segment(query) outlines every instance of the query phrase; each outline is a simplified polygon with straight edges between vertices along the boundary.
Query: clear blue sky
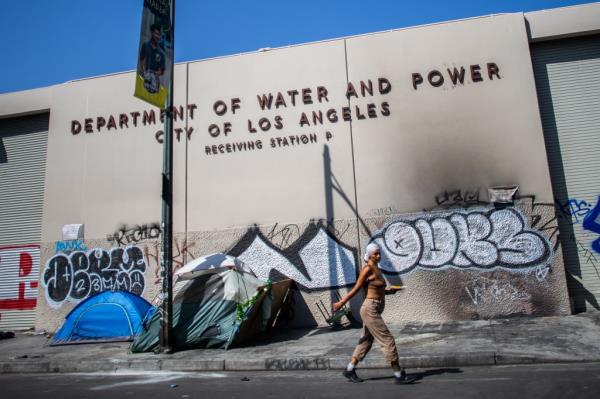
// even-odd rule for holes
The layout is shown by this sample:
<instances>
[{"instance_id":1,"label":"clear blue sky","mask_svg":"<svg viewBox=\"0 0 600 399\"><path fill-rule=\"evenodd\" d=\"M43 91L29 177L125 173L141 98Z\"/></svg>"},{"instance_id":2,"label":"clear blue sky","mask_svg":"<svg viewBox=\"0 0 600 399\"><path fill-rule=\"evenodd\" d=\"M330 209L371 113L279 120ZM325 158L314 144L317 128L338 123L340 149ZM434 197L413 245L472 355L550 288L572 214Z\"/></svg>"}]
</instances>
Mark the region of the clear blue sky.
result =
<instances>
[{"instance_id":1,"label":"clear blue sky","mask_svg":"<svg viewBox=\"0 0 600 399\"><path fill-rule=\"evenodd\" d=\"M277 47L371 32L496 13L528 11L588 3L593 1L551 0L441 0L437 1L371 0L280 0L228 1L176 0L176 61L179 62L252 51L265 47ZM0 32L3 39L0 67L0 93L30 89L65 82L69 80L135 69L143 0L0 0L1 14Z\"/></svg>"}]
</instances>

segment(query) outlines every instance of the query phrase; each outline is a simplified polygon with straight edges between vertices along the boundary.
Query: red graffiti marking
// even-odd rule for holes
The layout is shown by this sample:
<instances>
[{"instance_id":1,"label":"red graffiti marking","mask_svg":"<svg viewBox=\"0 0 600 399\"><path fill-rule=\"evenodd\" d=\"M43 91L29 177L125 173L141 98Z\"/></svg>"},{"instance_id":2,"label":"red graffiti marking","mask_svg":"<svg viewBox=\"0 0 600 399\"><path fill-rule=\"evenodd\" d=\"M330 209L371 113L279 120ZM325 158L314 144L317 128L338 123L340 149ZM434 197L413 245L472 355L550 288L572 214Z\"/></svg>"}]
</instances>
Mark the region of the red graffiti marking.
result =
<instances>
[{"instance_id":1,"label":"red graffiti marking","mask_svg":"<svg viewBox=\"0 0 600 399\"><path fill-rule=\"evenodd\" d=\"M39 245L26 245L22 246L0 247L0 275L9 281L15 281L14 286L3 287L0 291L0 310L30 310L35 309L37 301L37 290L38 284L37 277L31 273L37 265L34 265L34 257L39 258ZM14 261L18 259L18 263Z\"/></svg>"},{"instance_id":2,"label":"red graffiti marking","mask_svg":"<svg viewBox=\"0 0 600 399\"><path fill-rule=\"evenodd\" d=\"M21 252L20 254L19 271L19 277L24 277L30 274L32 269L33 260L30 254L25 252Z\"/></svg>"}]
</instances>

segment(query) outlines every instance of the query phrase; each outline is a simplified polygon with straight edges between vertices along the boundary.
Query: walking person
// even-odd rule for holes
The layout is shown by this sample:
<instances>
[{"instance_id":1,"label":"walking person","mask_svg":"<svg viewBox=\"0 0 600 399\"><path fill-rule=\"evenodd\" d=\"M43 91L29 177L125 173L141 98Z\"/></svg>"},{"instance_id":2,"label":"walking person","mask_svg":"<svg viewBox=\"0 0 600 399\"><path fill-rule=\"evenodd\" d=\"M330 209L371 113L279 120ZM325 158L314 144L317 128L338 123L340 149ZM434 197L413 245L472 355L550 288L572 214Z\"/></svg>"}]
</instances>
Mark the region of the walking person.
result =
<instances>
[{"instance_id":1,"label":"walking person","mask_svg":"<svg viewBox=\"0 0 600 399\"><path fill-rule=\"evenodd\" d=\"M386 287L386 282L379 267L379 262L381 258L380 247L375 243L370 243L366 248L366 252L364 258L365 264L362 269L355 285L341 300L333 304L333 312L341 308L362 288L366 288L366 296L360 310L360 314L363 321L362 334L352 356L351 361L343 372L344 377L355 383L364 382L356 375L356 365L367 355L375 339L380 345L386 361L390 363L394 371L395 383L400 384L407 384L415 381L415 377L407 377L405 370L399 364L399 359L394 338L387 327L381 316L385 305L385 295L394 294L400 288Z\"/></svg>"}]
</instances>

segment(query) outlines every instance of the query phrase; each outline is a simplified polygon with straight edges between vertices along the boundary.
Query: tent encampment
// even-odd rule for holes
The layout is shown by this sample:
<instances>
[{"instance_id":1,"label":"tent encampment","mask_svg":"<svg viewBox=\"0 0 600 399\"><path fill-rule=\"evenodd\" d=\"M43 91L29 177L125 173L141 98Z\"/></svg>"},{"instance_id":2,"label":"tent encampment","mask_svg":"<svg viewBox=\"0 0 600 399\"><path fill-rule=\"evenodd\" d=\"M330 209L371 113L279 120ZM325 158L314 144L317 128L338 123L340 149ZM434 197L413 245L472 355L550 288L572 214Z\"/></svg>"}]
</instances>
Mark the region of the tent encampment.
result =
<instances>
[{"instance_id":1,"label":"tent encampment","mask_svg":"<svg viewBox=\"0 0 600 399\"><path fill-rule=\"evenodd\" d=\"M262 281L251 275L235 268L216 268L211 273L191 274L184 277L179 277L174 286L173 311L173 350L197 348L228 348L265 329L269 320L273 318L274 309L272 308L271 283ZM131 347L131 352L149 352L159 348L160 321L160 313L156 312L150 321L145 324L142 331L135 339ZM276 284L285 284L285 290L278 289L278 292L286 292L292 280Z\"/></svg>"},{"instance_id":2,"label":"tent encampment","mask_svg":"<svg viewBox=\"0 0 600 399\"><path fill-rule=\"evenodd\" d=\"M76 343L95 342L124 341L132 340L140 331L144 317L151 317L154 309L145 299L126 291L104 291L88 298L77 305L66 317L62 326L54 335L50 345L59 345Z\"/></svg>"},{"instance_id":3,"label":"tent encampment","mask_svg":"<svg viewBox=\"0 0 600 399\"><path fill-rule=\"evenodd\" d=\"M174 272L174 277L190 277L202 274L218 272L228 269L235 269L255 276L254 272L248 267L238 258L222 253L214 253L194 259Z\"/></svg>"}]
</instances>

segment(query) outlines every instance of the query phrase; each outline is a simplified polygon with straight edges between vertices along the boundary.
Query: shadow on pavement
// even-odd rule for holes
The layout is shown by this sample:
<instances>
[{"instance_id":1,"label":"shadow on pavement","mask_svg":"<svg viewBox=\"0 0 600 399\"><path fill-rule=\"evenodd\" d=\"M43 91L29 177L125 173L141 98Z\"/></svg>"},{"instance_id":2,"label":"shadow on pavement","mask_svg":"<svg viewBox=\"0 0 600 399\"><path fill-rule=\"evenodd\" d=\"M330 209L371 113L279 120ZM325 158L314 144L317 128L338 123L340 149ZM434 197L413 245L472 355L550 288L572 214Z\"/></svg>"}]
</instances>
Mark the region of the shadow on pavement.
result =
<instances>
[{"instance_id":1,"label":"shadow on pavement","mask_svg":"<svg viewBox=\"0 0 600 399\"><path fill-rule=\"evenodd\" d=\"M346 330L354 330L362 327L351 324L345 324L347 325L338 326L306 328L285 329L285 328L278 329L276 328L269 331L263 335L261 335L249 340L243 344L235 347L238 348L256 346L260 346L289 341L295 341L303 337L322 335L334 333Z\"/></svg>"},{"instance_id":2,"label":"shadow on pavement","mask_svg":"<svg viewBox=\"0 0 600 399\"><path fill-rule=\"evenodd\" d=\"M310 328L299 328L297 329L273 329L263 334L248 340L241 345L235 347L238 348L242 348L246 347L270 345L270 344L297 340L309 334L314 329Z\"/></svg>"},{"instance_id":3,"label":"shadow on pavement","mask_svg":"<svg viewBox=\"0 0 600 399\"><path fill-rule=\"evenodd\" d=\"M451 374L464 373L460 368L441 368L437 369L426 370L421 372L417 372L413 373L407 372L407 377L414 377L415 379L413 383L420 383L424 378L436 375L444 374L448 373ZM380 380L393 379L394 377L393 375L389 375L384 377L379 377L365 378L364 381L375 381Z\"/></svg>"}]
</instances>

